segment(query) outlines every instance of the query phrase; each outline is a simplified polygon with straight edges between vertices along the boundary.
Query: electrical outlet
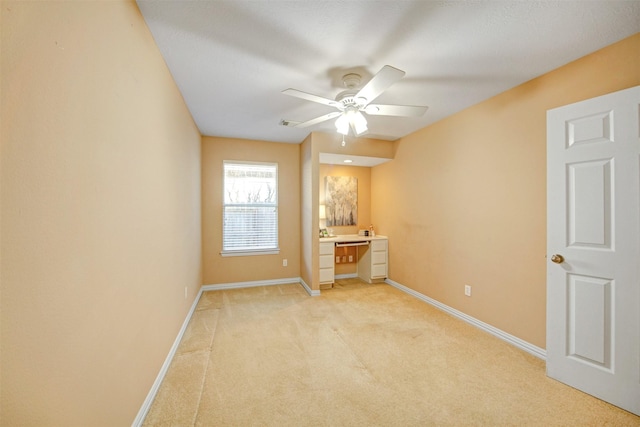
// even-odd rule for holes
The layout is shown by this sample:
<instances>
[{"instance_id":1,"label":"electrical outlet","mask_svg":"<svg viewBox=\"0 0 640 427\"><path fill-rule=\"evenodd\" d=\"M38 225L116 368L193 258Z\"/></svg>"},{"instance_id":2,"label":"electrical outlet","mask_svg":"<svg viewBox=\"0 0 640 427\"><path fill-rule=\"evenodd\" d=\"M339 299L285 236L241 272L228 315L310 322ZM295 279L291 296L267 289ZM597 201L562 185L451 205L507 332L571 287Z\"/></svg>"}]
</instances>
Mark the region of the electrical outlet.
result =
<instances>
[{"instance_id":1,"label":"electrical outlet","mask_svg":"<svg viewBox=\"0 0 640 427\"><path fill-rule=\"evenodd\" d=\"M283 267L287 267L288 263L288 260L287 259L283 259L282 261L282 265Z\"/></svg>"},{"instance_id":2,"label":"electrical outlet","mask_svg":"<svg viewBox=\"0 0 640 427\"><path fill-rule=\"evenodd\" d=\"M470 297L471 295L471 286L469 285L465 285L465 290L464 288L465 295Z\"/></svg>"}]
</instances>

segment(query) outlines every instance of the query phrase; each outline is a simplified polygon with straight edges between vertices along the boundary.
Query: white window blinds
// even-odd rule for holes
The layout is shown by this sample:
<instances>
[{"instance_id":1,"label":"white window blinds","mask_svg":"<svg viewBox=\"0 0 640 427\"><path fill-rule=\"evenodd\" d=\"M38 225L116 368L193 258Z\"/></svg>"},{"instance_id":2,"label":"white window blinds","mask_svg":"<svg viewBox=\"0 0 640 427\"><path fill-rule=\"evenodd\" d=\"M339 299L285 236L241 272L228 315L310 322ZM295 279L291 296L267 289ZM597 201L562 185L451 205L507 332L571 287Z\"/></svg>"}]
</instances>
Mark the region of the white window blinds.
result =
<instances>
[{"instance_id":1,"label":"white window blinds","mask_svg":"<svg viewBox=\"0 0 640 427\"><path fill-rule=\"evenodd\" d=\"M225 161L224 166L223 236L223 254L263 252L272 252L278 250L278 201L277 164L265 163L245 163Z\"/></svg>"}]
</instances>

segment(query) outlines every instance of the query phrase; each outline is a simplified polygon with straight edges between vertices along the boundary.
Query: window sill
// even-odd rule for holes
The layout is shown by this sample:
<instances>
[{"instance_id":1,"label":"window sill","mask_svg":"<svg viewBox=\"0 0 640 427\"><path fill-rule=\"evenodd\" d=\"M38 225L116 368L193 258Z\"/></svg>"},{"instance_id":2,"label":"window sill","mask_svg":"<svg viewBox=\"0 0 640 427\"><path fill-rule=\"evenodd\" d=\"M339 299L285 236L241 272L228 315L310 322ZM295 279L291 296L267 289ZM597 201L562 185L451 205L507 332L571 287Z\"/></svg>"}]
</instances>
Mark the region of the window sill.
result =
<instances>
[{"instance_id":1,"label":"window sill","mask_svg":"<svg viewBox=\"0 0 640 427\"><path fill-rule=\"evenodd\" d=\"M224 257L247 256L270 255L280 254L279 247L275 249L255 250L248 250L226 251L220 251L220 255Z\"/></svg>"}]
</instances>

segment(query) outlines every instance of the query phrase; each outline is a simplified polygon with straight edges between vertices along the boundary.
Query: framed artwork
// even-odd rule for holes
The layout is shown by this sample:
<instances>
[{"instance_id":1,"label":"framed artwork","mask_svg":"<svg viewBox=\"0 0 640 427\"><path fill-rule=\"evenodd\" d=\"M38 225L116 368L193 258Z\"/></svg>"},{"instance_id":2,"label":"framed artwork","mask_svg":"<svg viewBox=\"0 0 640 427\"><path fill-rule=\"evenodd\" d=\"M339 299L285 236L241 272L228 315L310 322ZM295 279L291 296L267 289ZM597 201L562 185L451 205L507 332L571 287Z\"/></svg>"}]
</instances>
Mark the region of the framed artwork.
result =
<instances>
[{"instance_id":1,"label":"framed artwork","mask_svg":"<svg viewBox=\"0 0 640 427\"><path fill-rule=\"evenodd\" d=\"M357 225L357 199L358 195L357 188L357 177L333 176L327 176L325 179L325 194L326 226L353 226Z\"/></svg>"}]
</instances>

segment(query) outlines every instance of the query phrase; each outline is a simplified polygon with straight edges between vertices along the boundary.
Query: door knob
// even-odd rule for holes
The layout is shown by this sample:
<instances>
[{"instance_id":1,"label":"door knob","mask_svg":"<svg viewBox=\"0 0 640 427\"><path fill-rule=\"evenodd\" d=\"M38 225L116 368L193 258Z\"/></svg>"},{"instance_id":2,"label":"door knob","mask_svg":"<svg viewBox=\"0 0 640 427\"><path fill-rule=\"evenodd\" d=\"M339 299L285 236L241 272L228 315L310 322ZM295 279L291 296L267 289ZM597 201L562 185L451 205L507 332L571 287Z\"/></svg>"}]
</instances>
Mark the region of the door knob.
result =
<instances>
[{"instance_id":1,"label":"door knob","mask_svg":"<svg viewBox=\"0 0 640 427\"><path fill-rule=\"evenodd\" d=\"M555 263L560 264L563 262L564 262L564 258L562 255L558 254L553 254L551 258L551 261Z\"/></svg>"}]
</instances>

